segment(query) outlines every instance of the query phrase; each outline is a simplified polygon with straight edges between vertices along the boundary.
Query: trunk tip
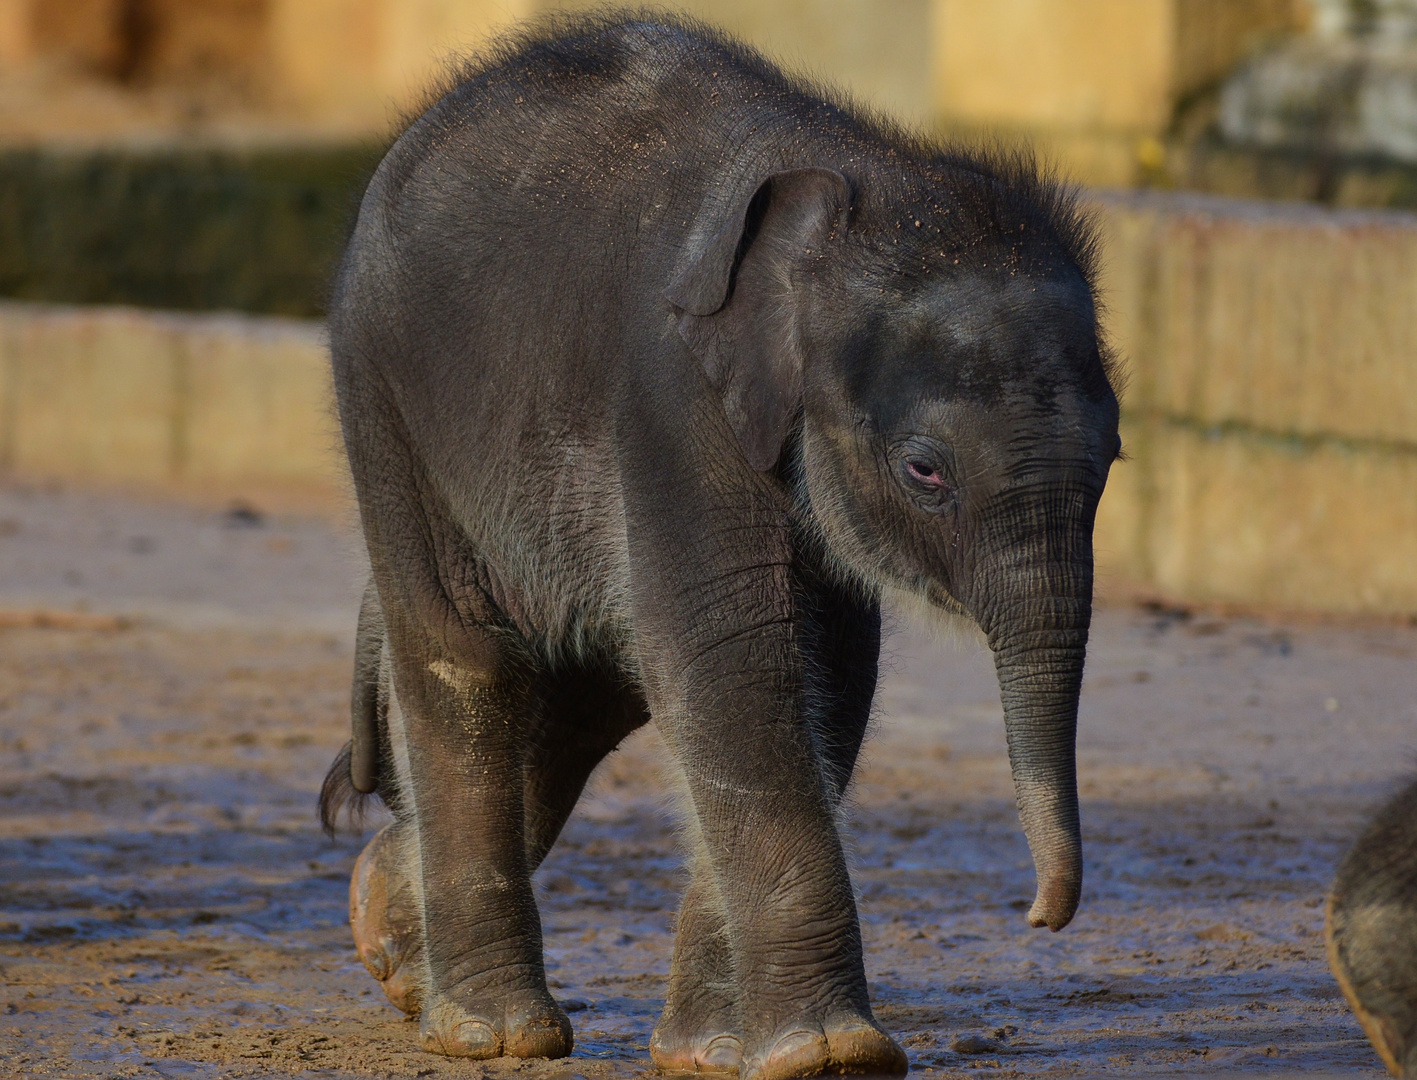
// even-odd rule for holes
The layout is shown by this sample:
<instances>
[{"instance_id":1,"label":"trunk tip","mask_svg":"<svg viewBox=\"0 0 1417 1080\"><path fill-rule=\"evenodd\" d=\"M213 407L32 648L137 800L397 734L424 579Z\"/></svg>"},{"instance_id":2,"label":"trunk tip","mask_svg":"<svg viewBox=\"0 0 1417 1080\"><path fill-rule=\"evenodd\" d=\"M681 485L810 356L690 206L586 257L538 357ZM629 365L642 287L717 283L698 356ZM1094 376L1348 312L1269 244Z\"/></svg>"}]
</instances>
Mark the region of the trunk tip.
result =
<instances>
[{"instance_id":1,"label":"trunk tip","mask_svg":"<svg viewBox=\"0 0 1417 1080\"><path fill-rule=\"evenodd\" d=\"M1040 911L1036 901L1027 918L1031 928L1041 928L1046 927L1054 932L1060 931L1070 922L1073 916L1074 912L1058 913L1052 913Z\"/></svg>"},{"instance_id":2,"label":"trunk tip","mask_svg":"<svg viewBox=\"0 0 1417 1080\"><path fill-rule=\"evenodd\" d=\"M1041 883L1035 899L1027 915L1028 924L1033 928L1046 927L1055 933L1069 924L1075 915L1080 899L1080 880L1073 882L1053 882L1046 886Z\"/></svg>"}]
</instances>

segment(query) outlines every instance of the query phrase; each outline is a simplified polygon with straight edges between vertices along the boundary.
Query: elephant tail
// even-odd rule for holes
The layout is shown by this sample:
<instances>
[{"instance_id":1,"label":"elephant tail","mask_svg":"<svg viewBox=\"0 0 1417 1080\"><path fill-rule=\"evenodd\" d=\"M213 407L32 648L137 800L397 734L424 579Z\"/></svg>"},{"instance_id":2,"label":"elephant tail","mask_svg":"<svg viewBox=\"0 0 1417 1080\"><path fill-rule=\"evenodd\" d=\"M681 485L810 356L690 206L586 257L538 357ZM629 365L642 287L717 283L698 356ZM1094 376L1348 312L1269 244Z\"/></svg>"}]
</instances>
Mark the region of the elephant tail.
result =
<instances>
[{"instance_id":1,"label":"elephant tail","mask_svg":"<svg viewBox=\"0 0 1417 1080\"><path fill-rule=\"evenodd\" d=\"M391 760L387 726L389 676L387 668L384 624L376 590L371 579L362 600L358 621L351 702L351 739L336 757L323 783L319 800L320 820L325 831L333 837L340 818L347 814L357 825L362 819L369 797L377 795L386 804L392 804L394 778L384 766Z\"/></svg>"},{"instance_id":2,"label":"elephant tail","mask_svg":"<svg viewBox=\"0 0 1417 1080\"><path fill-rule=\"evenodd\" d=\"M363 819L369 795L356 790L350 778L350 764L353 740L346 743L334 760L323 781L318 804L320 821L325 832L332 838L336 835L340 820L346 817L357 825Z\"/></svg>"}]
</instances>

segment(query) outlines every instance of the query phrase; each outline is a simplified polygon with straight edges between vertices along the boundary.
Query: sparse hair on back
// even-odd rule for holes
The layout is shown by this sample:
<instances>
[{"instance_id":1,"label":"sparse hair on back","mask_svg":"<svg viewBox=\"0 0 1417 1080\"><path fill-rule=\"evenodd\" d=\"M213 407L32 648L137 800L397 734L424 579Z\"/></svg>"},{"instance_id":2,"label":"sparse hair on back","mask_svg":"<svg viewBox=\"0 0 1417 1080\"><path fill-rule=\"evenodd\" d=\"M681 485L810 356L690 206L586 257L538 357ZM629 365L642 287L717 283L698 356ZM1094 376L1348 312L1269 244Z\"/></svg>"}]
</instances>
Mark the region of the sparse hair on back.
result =
<instances>
[{"instance_id":1,"label":"sparse hair on back","mask_svg":"<svg viewBox=\"0 0 1417 1080\"><path fill-rule=\"evenodd\" d=\"M753 84L755 108L766 94L771 105L841 139L843 155L863 161L874 156L895 164L946 194L954 212L940 215L934 223L952 254L997 250L997 245L1019 245L1021 232L1033 257L1049 251L1074 265L1096 297L1100 243L1096 217L1081 201L1077 187L1064 182L1026 145L996 140L974 144L935 140L858 101L845 89L799 73L787 73L753 47L708 24L680 13L642 7L573 14L547 13L497 34L473 53L448 59L443 72L402 121L402 127L424 129L418 143L433 139L467 109L484 109L504 95L516 103L520 88L554 83L581 86L588 80L610 81L632 75L668 78L695 64L726 84L734 78ZM886 204L909 203L908 192L885 191ZM1117 375L1115 361L1104 351L1103 362L1110 378ZM873 180L893 186L905 180L879 174Z\"/></svg>"}]
</instances>

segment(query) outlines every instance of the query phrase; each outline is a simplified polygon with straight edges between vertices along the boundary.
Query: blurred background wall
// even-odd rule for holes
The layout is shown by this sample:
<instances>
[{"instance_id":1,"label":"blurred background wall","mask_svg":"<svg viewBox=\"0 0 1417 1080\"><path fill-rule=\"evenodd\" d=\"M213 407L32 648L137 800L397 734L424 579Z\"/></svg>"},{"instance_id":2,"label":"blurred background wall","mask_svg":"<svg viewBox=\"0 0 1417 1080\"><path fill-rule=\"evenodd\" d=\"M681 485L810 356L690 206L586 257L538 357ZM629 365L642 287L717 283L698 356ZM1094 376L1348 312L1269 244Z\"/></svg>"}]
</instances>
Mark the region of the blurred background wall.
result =
<instances>
[{"instance_id":1,"label":"blurred background wall","mask_svg":"<svg viewBox=\"0 0 1417 1080\"><path fill-rule=\"evenodd\" d=\"M1089 187L1104 232L1108 330L1132 369L1123 422L1132 459L1116 470L1098 520L1098 555L1107 588L1186 600L1417 616L1417 216L1417 72L1417 0L687 0L675 6L738 33L790 67L846 88L857 100L943 137L1032 142L1066 177ZM576 0L0 0L0 297L0 385L0 470L83 483L136 483L190 492L339 489L343 480L318 327L327 281L364 183L399 121L455 58L521 18L596 6Z\"/></svg>"},{"instance_id":2,"label":"blurred background wall","mask_svg":"<svg viewBox=\"0 0 1417 1080\"><path fill-rule=\"evenodd\" d=\"M984 129L1033 136L1088 182L1131 183L1139 166L1156 167L1155 141L1167 135L1179 111L1214 89L1239 61L1269 40L1313 21L1306 0L688 0L672 6L728 28L792 66L846 85L863 100L918 124L970 132ZM233 133L245 126L325 135L382 134L398 111L417 99L448 56L474 47L502 26L543 13L601 7L581 0L0 0L0 58L11 94L0 134L37 138L205 128ZM24 98L24 84L47 91Z\"/></svg>"}]
</instances>

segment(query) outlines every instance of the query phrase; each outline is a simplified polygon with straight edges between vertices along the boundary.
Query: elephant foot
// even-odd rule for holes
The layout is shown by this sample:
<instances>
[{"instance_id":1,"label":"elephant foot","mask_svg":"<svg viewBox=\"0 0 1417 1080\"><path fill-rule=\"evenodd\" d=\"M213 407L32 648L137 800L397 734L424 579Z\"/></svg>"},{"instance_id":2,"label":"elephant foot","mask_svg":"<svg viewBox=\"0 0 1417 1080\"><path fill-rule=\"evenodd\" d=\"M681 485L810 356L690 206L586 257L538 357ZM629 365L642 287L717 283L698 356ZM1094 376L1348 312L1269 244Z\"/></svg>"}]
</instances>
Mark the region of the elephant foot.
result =
<instances>
[{"instance_id":1,"label":"elephant foot","mask_svg":"<svg viewBox=\"0 0 1417 1080\"><path fill-rule=\"evenodd\" d=\"M700 939L700 950L692 949L684 938L696 927L692 918L681 913L680 940L676 943L675 970L671 976L669 997L649 1041L650 1057L658 1069L669 1072L738 1073L742 1060L742 1044L733 983L724 973L731 963L724 948L701 948L704 941L714 946L719 938L713 934ZM693 912L692 902L686 898L686 910Z\"/></svg>"},{"instance_id":2,"label":"elephant foot","mask_svg":"<svg viewBox=\"0 0 1417 1080\"><path fill-rule=\"evenodd\" d=\"M740 1067L742 1055L741 1040L737 1034L726 1030L690 1029L690 1025L680 1025L673 1019L665 1017L657 1024L650 1041L649 1048L651 1058L656 1067L667 1072L691 1072L736 1073Z\"/></svg>"},{"instance_id":3,"label":"elephant foot","mask_svg":"<svg viewBox=\"0 0 1417 1080\"><path fill-rule=\"evenodd\" d=\"M430 1002L423 1010L420 1022L420 1040L426 1050L454 1057L485 1059L501 1057L530 1058L561 1058L569 1055L573 1047L573 1034L569 1019L546 992L527 992L513 995L498 1003L488 1003L469 1009L446 997Z\"/></svg>"},{"instance_id":4,"label":"elephant foot","mask_svg":"<svg viewBox=\"0 0 1417 1080\"><path fill-rule=\"evenodd\" d=\"M818 1026L795 1026L777 1034L766 1051L746 1058L742 1067L743 1080L796 1080L800 1078L834 1075L904 1076L909 1069L905 1051L891 1038L869 1021L861 1018L851 1018Z\"/></svg>"},{"instance_id":5,"label":"elephant foot","mask_svg":"<svg viewBox=\"0 0 1417 1080\"><path fill-rule=\"evenodd\" d=\"M367 970L380 984L391 1003L407 1015L418 1016L422 1003L425 972L419 898L415 881L406 868L405 834L402 824L394 823L381 830L369 843L356 861L350 884L350 922L357 951Z\"/></svg>"}]
</instances>

